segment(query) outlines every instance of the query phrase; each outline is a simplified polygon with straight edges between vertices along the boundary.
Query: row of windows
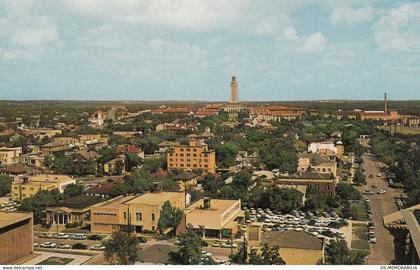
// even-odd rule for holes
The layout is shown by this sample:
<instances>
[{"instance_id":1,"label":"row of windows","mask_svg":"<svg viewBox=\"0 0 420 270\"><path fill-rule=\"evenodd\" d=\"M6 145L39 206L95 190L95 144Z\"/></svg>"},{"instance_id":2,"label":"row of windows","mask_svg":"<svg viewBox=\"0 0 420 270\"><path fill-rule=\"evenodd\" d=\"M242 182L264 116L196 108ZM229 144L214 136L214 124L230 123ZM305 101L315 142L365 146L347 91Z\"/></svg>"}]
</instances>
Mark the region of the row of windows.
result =
<instances>
[{"instance_id":1,"label":"row of windows","mask_svg":"<svg viewBox=\"0 0 420 270\"><path fill-rule=\"evenodd\" d=\"M180 166L179 167L187 167L187 168L191 167L191 164L189 163L188 163L184 166L184 164L182 163L178 165ZM192 164L192 166L193 168L197 168L200 167L196 164ZM169 163L169 167L175 167L175 164L173 163ZM208 164L204 164L203 166L204 168L208 168Z\"/></svg>"},{"instance_id":2,"label":"row of windows","mask_svg":"<svg viewBox=\"0 0 420 270\"><path fill-rule=\"evenodd\" d=\"M114 213L99 213L95 212L94 215L99 216L116 216L116 214Z\"/></svg>"},{"instance_id":3,"label":"row of windows","mask_svg":"<svg viewBox=\"0 0 420 270\"><path fill-rule=\"evenodd\" d=\"M208 163L208 159L204 159L202 160L201 161L201 162ZM185 159L181 158L180 157L179 162L184 162L184 160ZM194 159L192 161L195 162L200 162L200 160ZM187 162L191 162L191 160L192 159L187 158L189 159L186 159ZM174 160L173 158L169 158L169 161L174 161ZM176 159L175 160L176 162Z\"/></svg>"},{"instance_id":4,"label":"row of windows","mask_svg":"<svg viewBox=\"0 0 420 270\"><path fill-rule=\"evenodd\" d=\"M142 213L138 212L136 212L135 215L136 217L136 221L142 221L143 219ZM155 214L153 213L152 212L151 217L152 221L155 221ZM126 221L127 218L127 212L123 212L123 216Z\"/></svg>"}]
</instances>

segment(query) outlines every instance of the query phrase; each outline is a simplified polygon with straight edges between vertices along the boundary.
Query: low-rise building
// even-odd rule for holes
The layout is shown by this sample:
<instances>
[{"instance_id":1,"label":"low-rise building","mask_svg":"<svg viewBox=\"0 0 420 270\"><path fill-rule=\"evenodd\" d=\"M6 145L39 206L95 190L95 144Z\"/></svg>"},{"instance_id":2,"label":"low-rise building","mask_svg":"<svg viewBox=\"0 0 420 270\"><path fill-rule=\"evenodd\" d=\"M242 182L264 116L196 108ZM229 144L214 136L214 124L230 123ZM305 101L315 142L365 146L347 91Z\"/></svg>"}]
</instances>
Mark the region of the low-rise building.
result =
<instances>
[{"instance_id":1,"label":"low-rise building","mask_svg":"<svg viewBox=\"0 0 420 270\"><path fill-rule=\"evenodd\" d=\"M297 171L300 172L313 172L322 174L333 175L335 178L337 175L337 162L328 158L321 156L317 154L307 153L303 153L298 155L298 166Z\"/></svg>"},{"instance_id":2,"label":"low-rise building","mask_svg":"<svg viewBox=\"0 0 420 270\"><path fill-rule=\"evenodd\" d=\"M167 201L169 201L172 207L184 209L185 203L184 192L157 192L155 193L147 193L142 195L126 196L121 196L108 201L108 202L96 207L91 207L91 231L94 233L111 233L119 230L140 232L147 231L156 231L158 227L158 223L160 216L160 211L163 205Z\"/></svg>"},{"instance_id":3,"label":"low-rise building","mask_svg":"<svg viewBox=\"0 0 420 270\"><path fill-rule=\"evenodd\" d=\"M125 159L121 157L118 157L109 161L105 162L103 168L104 168L104 172L110 175L117 175L124 174L125 172Z\"/></svg>"},{"instance_id":4,"label":"low-rise building","mask_svg":"<svg viewBox=\"0 0 420 270\"><path fill-rule=\"evenodd\" d=\"M226 237L226 238L231 237L232 233L234 236L238 231L239 224L243 223L244 214L241 208L241 200L228 200L204 198L197 201L186 208L184 213L184 217L177 232L182 232L187 226L191 225L194 229L202 231L203 228L203 237L215 237L219 238Z\"/></svg>"},{"instance_id":5,"label":"low-rise building","mask_svg":"<svg viewBox=\"0 0 420 270\"><path fill-rule=\"evenodd\" d=\"M22 147L18 147L10 148L3 147L1 148L0 149L0 165L7 165L16 164L20 162L20 157L22 153Z\"/></svg>"},{"instance_id":6,"label":"low-rise building","mask_svg":"<svg viewBox=\"0 0 420 270\"><path fill-rule=\"evenodd\" d=\"M341 158L344 154L344 146L342 142L341 141L337 141L336 143L328 141L326 142L313 142L309 144L308 148L308 152L313 153L314 153L325 156L335 156Z\"/></svg>"},{"instance_id":7,"label":"low-rise building","mask_svg":"<svg viewBox=\"0 0 420 270\"><path fill-rule=\"evenodd\" d=\"M33 253L33 213L17 213L19 212L12 213L0 212L0 265L13 264L25 258Z\"/></svg>"},{"instance_id":8,"label":"low-rise building","mask_svg":"<svg viewBox=\"0 0 420 270\"><path fill-rule=\"evenodd\" d=\"M420 263L420 224L420 204L392 213L383 217L383 222L386 228L387 228L394 238L394 243L395 247L394 250L395 264L400 265L419 265Z\"/></svg>"},{"instance_id":9,"label":"low-rise building","mask_svg":"<svg viewBox=\"0 0 420 270\"><path fill-rule=\"evenodd\" d=\"M102 197L98 196L91 196L82 195L63 200L52 206L46 208L46 224L57 225L61 225L65 226L68 224L72 224L75 226L81 226L88 222L90 218L90 208L94 207L99 205L105 201Z\"/></svg>"},{"instance_id":10,"label":"low-rise building","mask_svg":"<svg viewBox=\"0 0 420 270\"><path fill-rule=\"evenodd\" d=\"M70 184L75 184L76 180L66 175L51 175L41 174L39 175L34 175L30 176L26 175L19 175L15 177L12 183L11 188L11 196L12 200L19 201L30 197L34 195L39 191L44 190L50 191L56 189L60 192L63 192L65 187Z\"/></svg>"},{"instance_id":11,"label":"low-rise building","mask_svg":"<svg viewBox=\"0 0 420 270\"><path fill-rule=\"evenodd\" d=\"M257 226L251 226L248 231L248 243L251 249L255 249L260 250L262 246L266 243L271 246L275 245L279 246L279 253L281 258L285 261L286 265L314 265L324 262L325 252L325 245L322 239L315 237L304 231L285 231L281 232L277 231L267 231L262 234L262 226L255 225Z\"/></svg>"},{"instance_id":12,"label":"low-rise building","mask_svg":"<svg viewBox=\"0 0 420 270\"><path fill-rule=\"evenodd\" d=\"M41 146L41 150L43 154L47 154L51 155L57 152L60 152L65 151L70 149L70 148L69 144L63 143L56 141L52 141L52 142L45 144Z\"/></svg>"},{"instance_id":13,"label":"low-rise building","mask_svg":"<svg viewBox=\"0 0 420 270\"><path fill-rule=\"evenodd\" d=\"M304 173L300 173L294 174L288 177L283 176L275 179L275 183L279 185L303 185L307 186L308 190L315 190L319 192L323 195L333 197L335 196L335 189L336 179L334 176L333 178L327 174L322 174L316 173L306 172Z\"/></svg>"}]
</instances>

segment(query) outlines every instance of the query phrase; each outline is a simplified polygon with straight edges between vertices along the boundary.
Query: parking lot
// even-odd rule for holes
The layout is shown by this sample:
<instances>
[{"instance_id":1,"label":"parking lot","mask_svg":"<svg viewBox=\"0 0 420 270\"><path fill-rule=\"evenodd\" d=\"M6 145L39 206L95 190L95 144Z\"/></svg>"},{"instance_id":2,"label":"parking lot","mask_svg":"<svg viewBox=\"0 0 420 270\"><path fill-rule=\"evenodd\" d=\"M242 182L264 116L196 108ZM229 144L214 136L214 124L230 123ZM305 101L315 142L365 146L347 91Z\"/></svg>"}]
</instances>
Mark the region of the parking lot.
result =
<instances>
[{"instance_id":1,"label":"parking lot","mask_svg":"<svg viewBox=\"0 0 420 270\"><path fill-rule=\"evenodd\" d=\"M85 250L87 249L96 251L100 251L104 249L104 247L101 243L105 238L101 237L97 237L88 236L84 234L71 234L59 233L58 240L58 247L57 244L57 239L56 234L48 233L34 233L34 248L39 249L57 249L65 250L74 249Z\"/></svg>"}]
</instances>

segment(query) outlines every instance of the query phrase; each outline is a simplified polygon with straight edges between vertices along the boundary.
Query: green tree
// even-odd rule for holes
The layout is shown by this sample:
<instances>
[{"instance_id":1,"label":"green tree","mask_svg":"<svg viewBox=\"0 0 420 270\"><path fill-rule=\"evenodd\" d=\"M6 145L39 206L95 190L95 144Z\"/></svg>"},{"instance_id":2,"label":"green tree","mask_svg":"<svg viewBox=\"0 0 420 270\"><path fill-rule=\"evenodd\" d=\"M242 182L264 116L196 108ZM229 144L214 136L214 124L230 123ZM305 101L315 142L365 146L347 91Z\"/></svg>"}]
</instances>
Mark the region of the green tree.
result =
<instances>
[{"instance_id":1,"label":"green tree","mask_svg":"<svg viewBox=\"0 0 420 270\"><path fill-rule=\"evenodd\" d=\"M258 206L264 208L269 208L277 211L284 212L289 212L298 209L302 207L303 199L303 194L295 189L289 188L282 188L275 186L276 187L269 188L264 191L261 196Z\"/></svg>"},{"instance_id":2,"label":"green tree","mask_svg":"<svg viewBox=\"0 0 420 270\"><path fill-rule=\"evenodd\" d=\"M107 260L111 263L116 263L121 265L125 265L134 264L137 258L137 245L139 242L135 235L126 232L118 231L112 233L111 238L104 243L105 247L104 255Z\"/></svg>"},{"instance_id":3,"label":"green tree","mask_svg":"<svg viewBox=\"0 0 420 270\"><path fill-rule=\"evenodd\" d=\"M344 200L358 200L362 199L362 195L356 188L349 184L345 183L338 183L336 187L336 192L339 197Z\"/></svg>"},{"instance_id":4,"label":"green tree","mask_svg":"<svg viewBox=\"0 0 420 270\"><path fill-rule=\"evenodd\" d=\"M297 151L291 139L279 139L275 141L271 141L263 146L260 151L259 155L262 161L266 166L269 170L278 169L282 172L286 172L291 173L296 172L298 159L297 156Z\"/></svg>"},{"instance_id":5,"label":"green tree","mask_svg":"<svg viewBox=\"0 0 420 270\"><path fill-rule=\"evenodd\" d=\"M128 153L126 154L125 155L125 166L127 171L131 172L133 168L139 166L142 162L142 160L138 155L134 154Z\"/></svg>"},{"instance_id":6,"label":"green tree","mask_svg":"<svg viewBox=\"0 0 420 270\"><path fill-rule=\"evenodd\" d=\"M82 194L83 190L83 187L79 185L75 184L70 184L64 187L63 195L65 198L69 198L77 196Z\"/></svg>"},{"instance_id":7,"label":"green tree","mask_svg":"<svg viewBox=\"0 0 420 270\"><path fill-rule=\"evenodd\" d=\"M285 265L285 261L281 258L279 251L279 249L280 249L278 245L270 245L267 243L265 243L262 248L260 253L259 254L256 250L252 250L249 257L249 264L254 265Z\"/></svg>"},{"instance_id":8,"label":"green tree","mask_svg":"<svg viewBox=\"0 0 420 270\"><path fill-rule=\"evenodd\" d=\"M47 207L55 204L62 198L62 194L56 189L50 191L42 190L38 192L33 196L22 200L21 204L18 208L18 210L28 212L33 212L34 218L34 223L36 224L41 222L45 216L44 212Z\"/></svg>"},{"instance_id":9,"label":"green tree","mask_svg":"<svg viewBox=\"0 0 420 270\"><path fill-rule=\"evenodd\" d=\"M201 237L194 232L192 226L189 224L185 233L179 237L179 241L178 245L179 249L177 252L170 252L170 261L175 264L190 265L198 265L201 261L201 256L202 242Z\"/></svg>"},{"instance_id":10,"label":"green tree","mask_svg":"<svg viewBox=\"0 0 420 270\"><path fill-rule=\"evenodd\" d=\"M235 264L238 264L243 265L248 264L248 251L247 242L243 240L242 245L240 245L237 252L229 256L231 262Z\"/></svg>"},{"instance_id":11,"label":"green tree","mask_svg":"<svg viewBox=\"0 0 420 270\"><path fill-rule=\"evenodd\" d=\"M10 193L11 189L12 178L8 176L2 175L0 175L0 196L4 196L9 193Z\"/></svg>"},{"instance_id":12,"label":"green tree","mask_svg":"<svg viewBox=\"0 0 420 270\"><path fill-rule=\"evenodd\" d=\"M160 217L158 221L158 228L160 233L163 234L164 232L167 228L171 228L173 234L175 234L177 226L178 226L181 220L182 216L182 212L180 209L172 207L169 201L165 201L165 202L162 207L160 213Z\"/></svg>"},{"instance_id":13,"label":"green tree","mask_svg":"<svg viewBox=\"0 0 420 270\"><path fill-rule=\"evenodd\" d=\"M331 242L326 248L325 264L338 265L359 265L364 264L367 253L366 252L350 250L347 246L346 241L342 240L336 240Z\"/></svg>"}]
</instances>

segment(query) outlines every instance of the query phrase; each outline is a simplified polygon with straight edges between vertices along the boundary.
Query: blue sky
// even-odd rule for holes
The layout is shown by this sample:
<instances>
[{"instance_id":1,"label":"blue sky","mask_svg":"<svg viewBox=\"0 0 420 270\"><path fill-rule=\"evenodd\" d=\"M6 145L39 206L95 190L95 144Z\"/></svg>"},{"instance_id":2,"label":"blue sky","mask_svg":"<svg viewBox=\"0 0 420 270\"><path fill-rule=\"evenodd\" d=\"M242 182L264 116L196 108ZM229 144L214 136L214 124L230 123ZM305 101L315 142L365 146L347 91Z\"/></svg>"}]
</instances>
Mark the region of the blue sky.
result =
<instances>
[{"instance_id":1,"label":"blue sky","mask_svg":"<svg viewBox=\"0 0 420 270\"><path fill-rule=\"evenodd\" d=\"M386 89L390 99L420 99L420 1L357 0L353 1L320 0L141 0L0 0L0 99L21 99L158 100L228 100L230 76L237 75L240 100L300 100L323 99L381 99Z\"/></svg>"}]
</instances>

